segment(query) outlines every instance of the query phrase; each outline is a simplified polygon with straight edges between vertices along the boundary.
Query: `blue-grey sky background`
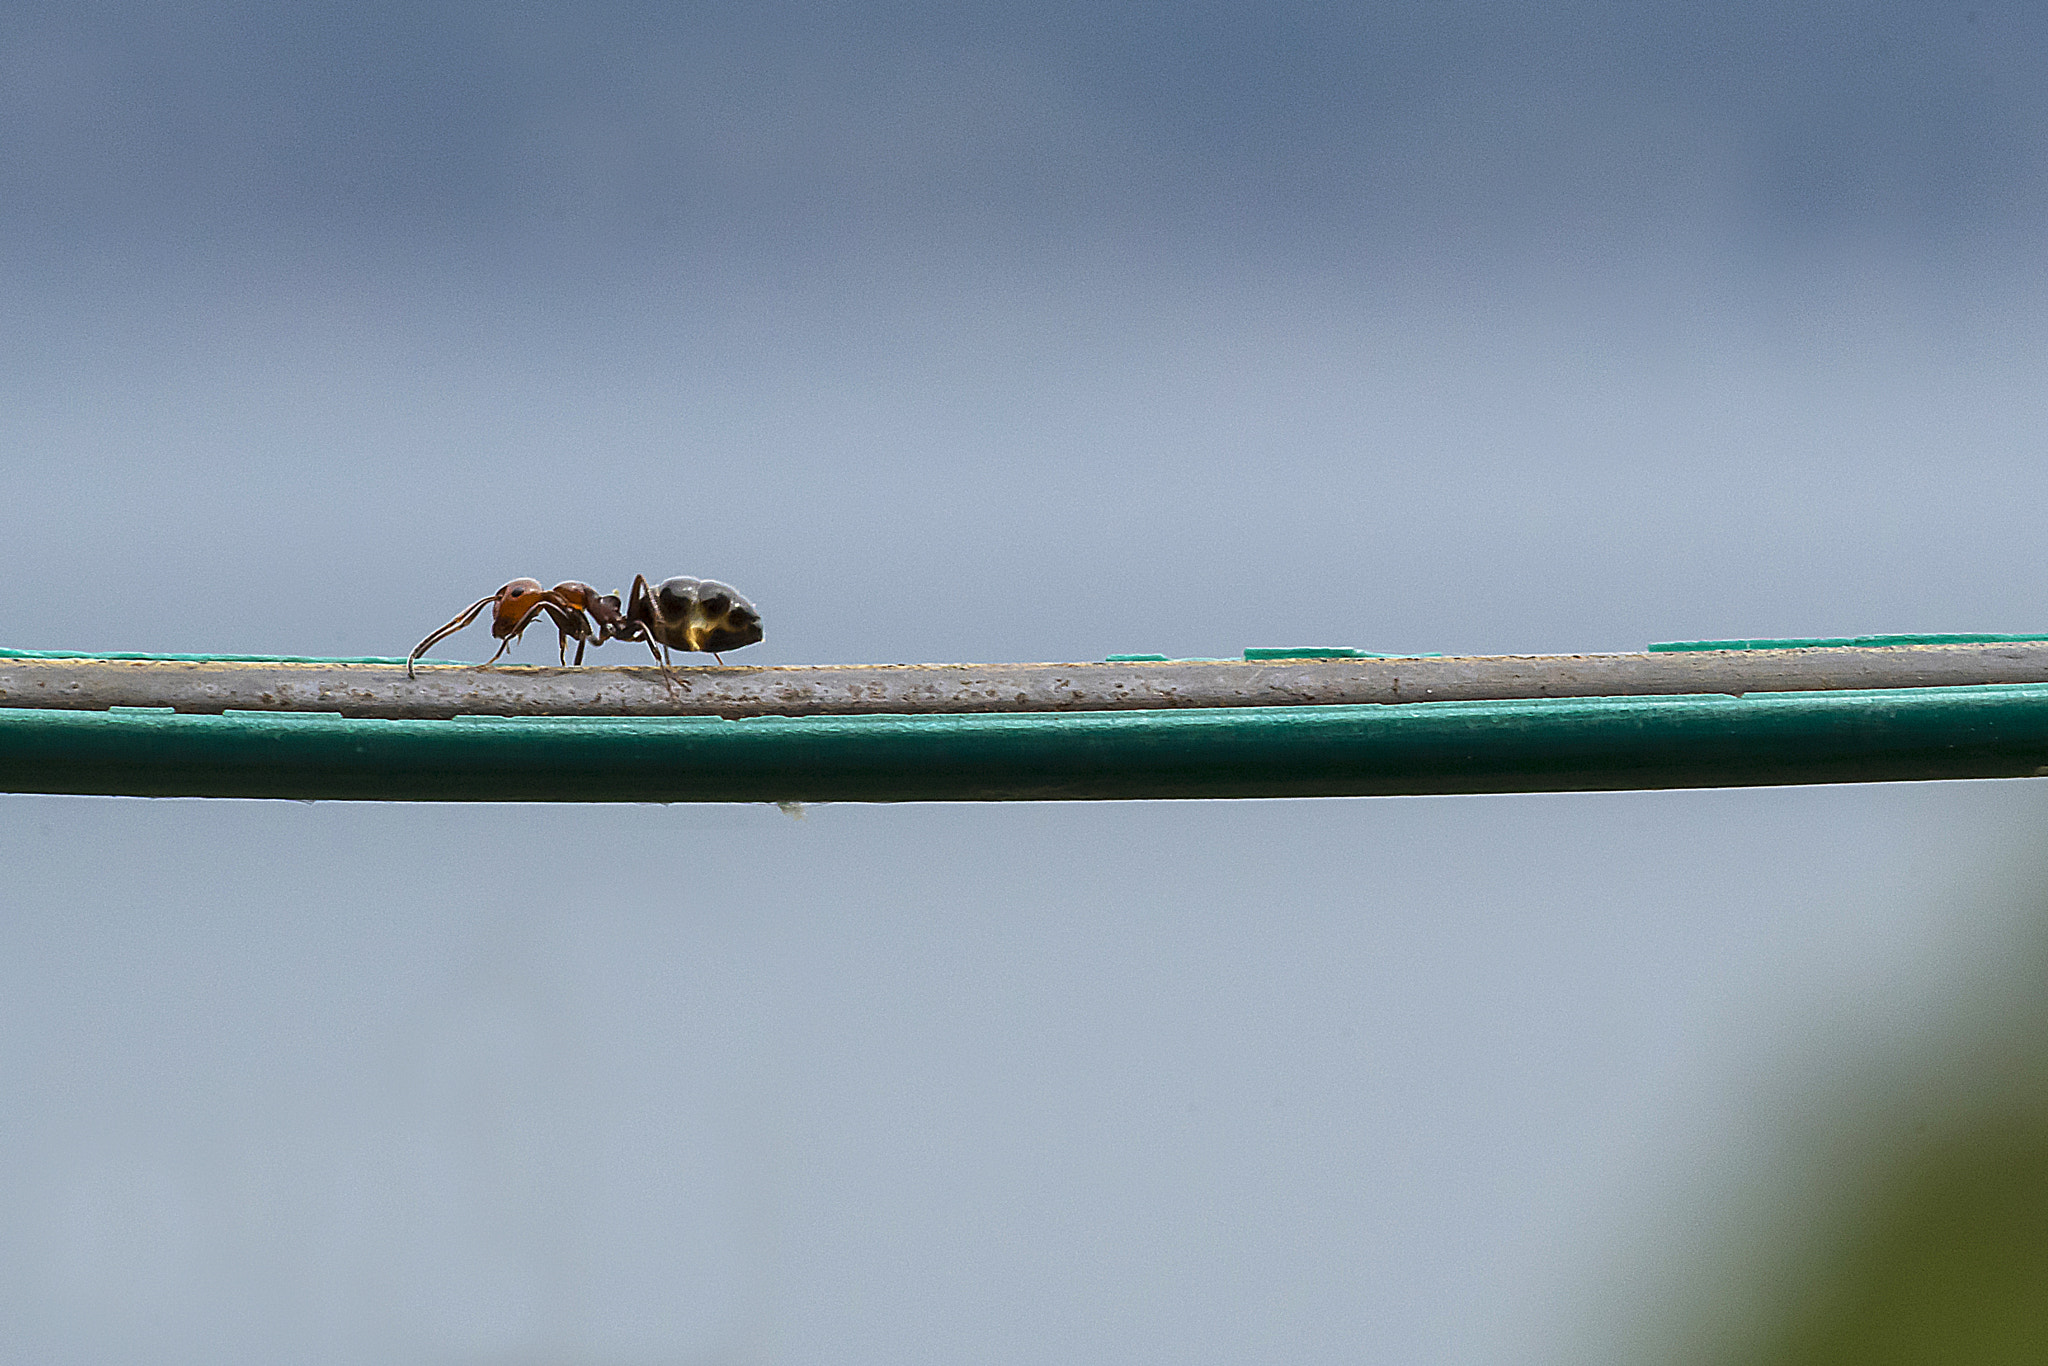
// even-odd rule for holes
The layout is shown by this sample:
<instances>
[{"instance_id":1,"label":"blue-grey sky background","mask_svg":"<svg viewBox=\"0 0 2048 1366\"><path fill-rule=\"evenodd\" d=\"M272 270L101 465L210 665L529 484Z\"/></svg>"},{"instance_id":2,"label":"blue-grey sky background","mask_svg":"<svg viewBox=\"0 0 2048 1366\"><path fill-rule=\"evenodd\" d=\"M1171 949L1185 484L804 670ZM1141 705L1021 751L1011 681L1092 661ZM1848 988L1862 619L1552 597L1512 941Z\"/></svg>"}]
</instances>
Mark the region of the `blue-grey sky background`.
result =
<instances>
[{"instance_id":1,"label":"blue-grey sky background","mask_svg":"<svg viewBox=\"0 0 2048 1366\"><path fill-rule=\"evenodd\" d=\"M756 662L1059 659L1312 643L1443 651L1622 649L1687 637L2048 629L2039 591L2048 245L2048 19L2025 5L468 6L0 4L0 552L9 646L391 655L507 577L719 576L767 616ZM2033 941L2008 889L2034 872L2035 783L1700 794L1030 808L397 808L5 799L0 907L0 1323L44 1361L244 1361L1564 1361L1617 1352L1783 1146L1814 1083L1927 1036Z\"/></svg>"}]
</instances>

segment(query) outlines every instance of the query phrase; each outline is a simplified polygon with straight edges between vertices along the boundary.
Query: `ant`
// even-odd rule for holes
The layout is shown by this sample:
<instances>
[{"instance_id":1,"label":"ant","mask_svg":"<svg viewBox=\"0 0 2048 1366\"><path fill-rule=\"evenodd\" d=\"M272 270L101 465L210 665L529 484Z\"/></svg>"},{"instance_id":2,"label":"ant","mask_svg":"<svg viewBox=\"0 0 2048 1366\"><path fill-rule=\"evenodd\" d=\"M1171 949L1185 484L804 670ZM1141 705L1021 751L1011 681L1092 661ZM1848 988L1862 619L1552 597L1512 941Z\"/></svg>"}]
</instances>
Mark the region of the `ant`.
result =
<instances>
[{"instance_id":1,"label":"ant","mask_svg":"<svg viewBox=\"0 0 2048 1366\"><path fill-rule=\"evenodd\" d=\"M468 625L487 606L493 606L491 632L502 643L487 664L494 663L543 612L556 624L561 661L566 665L568 640L577 640L576 664L582 664L586 647L615 639L647 642L671 690L674 684L667 652L670 648L709 653L722 665L722 650L739 648L763 639L759 614L751 603L726 583L676 576L651 589L644 576L636 576L630 597L623 609L618 594L600 595L587 584L569 580L546 590L533 578L514 579L436 630L413 649L406 662L408 678L413 676L413 662L434 643Z\"/></svg>"}]
</instances>

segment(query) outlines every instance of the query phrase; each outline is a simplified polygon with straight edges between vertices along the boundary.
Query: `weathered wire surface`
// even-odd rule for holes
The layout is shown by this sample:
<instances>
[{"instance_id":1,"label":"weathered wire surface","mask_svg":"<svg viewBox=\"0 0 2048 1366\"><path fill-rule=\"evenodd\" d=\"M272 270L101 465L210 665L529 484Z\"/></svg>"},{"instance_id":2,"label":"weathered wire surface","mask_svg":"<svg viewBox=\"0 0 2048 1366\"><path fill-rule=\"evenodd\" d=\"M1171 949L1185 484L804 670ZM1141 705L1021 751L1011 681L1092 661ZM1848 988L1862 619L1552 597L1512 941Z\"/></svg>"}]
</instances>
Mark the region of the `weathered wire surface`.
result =
<instances>
[{"instance_id":1,"label":"weathered wire surface","mask_svg":"<svg viewBox=\"0 0 2048 1366\"><path fill-rule=\"evenodd\" d=\"M1380 704L1544 698L1854 690L2048 682L2048 643L1978 644L1614 654L1018 664L949 664L678 667L672 688L654 667L426 666L409 679L398 662L174 658L0 657L0 707L99 710L115 707L170 707L179 712L322 711L353 717L433 720L462 716L800 716L1060 712Z\"/></svg>"}]
</instances>

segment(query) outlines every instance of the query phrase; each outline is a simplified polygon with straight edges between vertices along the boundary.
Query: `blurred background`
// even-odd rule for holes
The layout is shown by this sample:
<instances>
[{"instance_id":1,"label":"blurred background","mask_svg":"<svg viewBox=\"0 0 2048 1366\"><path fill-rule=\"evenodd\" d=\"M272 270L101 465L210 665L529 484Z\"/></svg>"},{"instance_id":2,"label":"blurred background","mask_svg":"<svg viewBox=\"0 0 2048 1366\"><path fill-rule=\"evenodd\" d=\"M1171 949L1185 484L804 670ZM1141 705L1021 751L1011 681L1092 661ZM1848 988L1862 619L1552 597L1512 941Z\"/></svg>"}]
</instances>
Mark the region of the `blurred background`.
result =
<instances>
[{"instance_id":1,"label":"blurred background","mask_svg":"<svg viewBox=\"0 0 2048 1366\"><path fill-rule=\"evenodd\" d=\"M1680 638L2047 629L2037 535L2048 490L2048 13L2017 3L903 5L0 4L0 642L14 647L392 655L507 578L721 577L755 599L769 634L745 662L1070 660L1302 644L1445 652L1620 650ZM1409 1362L2038 1360L2048 1343L2048 939L2038 782L1546 797L1016 807L419 807L0 797L0 1331L17 1359L56 1362ZM441 652L488 654L478 627Z\"/></svg>"}]
</instances>

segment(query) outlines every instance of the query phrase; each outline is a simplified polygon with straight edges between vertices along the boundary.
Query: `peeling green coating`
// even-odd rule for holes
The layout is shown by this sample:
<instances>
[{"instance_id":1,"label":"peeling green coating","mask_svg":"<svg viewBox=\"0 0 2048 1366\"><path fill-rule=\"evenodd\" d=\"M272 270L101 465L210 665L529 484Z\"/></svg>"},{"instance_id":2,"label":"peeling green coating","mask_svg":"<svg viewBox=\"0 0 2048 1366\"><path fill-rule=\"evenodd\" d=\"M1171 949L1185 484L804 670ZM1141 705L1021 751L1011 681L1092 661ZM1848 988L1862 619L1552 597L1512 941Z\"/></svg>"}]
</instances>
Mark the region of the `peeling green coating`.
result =
<instances>
[{"instance_id":1,"label":"peeling green coating","mask_svg":"<svg viewBox=\"0 0 2048 1366\"><path fill-rule=\"evenodd\" d=\"M2033 776L2048 772L2048 684L1890 690L1042 714L719 718L462 718L452 721L347 719L326 713L0 711L0 789L14 792L424 801L938 801L1282 797L1700 787Z\"/></svg>"},{"instance_id":2,"label":"peeling green coating","mask_svg":"<svg viewBox=\"0 0 2048 1366\"><path fill-rule=\"evenodd\" d=\"M1850 637L1810 638L1735 639L1652 643L1646 649L1652 653L1831 648L1879 648L1896 646L2025 643L2048 641L2048 636L2037 635L1972 633L1942 633L1938 634L1885 634Z\"/></svg>"}]
</instances>

